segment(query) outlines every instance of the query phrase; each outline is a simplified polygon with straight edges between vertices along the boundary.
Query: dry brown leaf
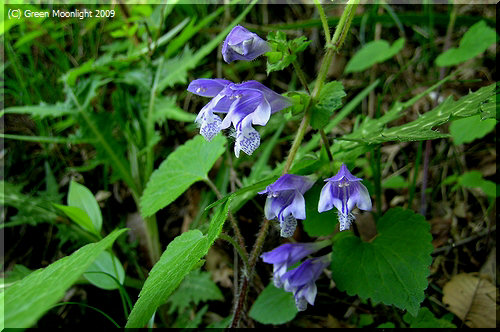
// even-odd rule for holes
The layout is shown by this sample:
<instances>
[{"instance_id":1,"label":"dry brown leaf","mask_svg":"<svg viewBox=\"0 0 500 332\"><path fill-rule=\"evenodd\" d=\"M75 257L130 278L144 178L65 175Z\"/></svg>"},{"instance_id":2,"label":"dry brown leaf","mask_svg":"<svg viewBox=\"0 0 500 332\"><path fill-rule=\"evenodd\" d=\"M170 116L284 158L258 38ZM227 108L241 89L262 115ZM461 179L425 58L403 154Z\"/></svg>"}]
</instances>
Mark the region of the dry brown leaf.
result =
<instances>
[{"instance_id":1,"label":"dry brown leaf","mask_svg":"<svg viewBox=\"0 0 500 332\"><path fill-rule=\"evenodd\" d=\"M479 278L476 274L466 273L461 273L453 277L443 288L443 297L442 302L468 326L472 328L496 328L496 287L488 280Z\"/></svg>"}]
</instances>

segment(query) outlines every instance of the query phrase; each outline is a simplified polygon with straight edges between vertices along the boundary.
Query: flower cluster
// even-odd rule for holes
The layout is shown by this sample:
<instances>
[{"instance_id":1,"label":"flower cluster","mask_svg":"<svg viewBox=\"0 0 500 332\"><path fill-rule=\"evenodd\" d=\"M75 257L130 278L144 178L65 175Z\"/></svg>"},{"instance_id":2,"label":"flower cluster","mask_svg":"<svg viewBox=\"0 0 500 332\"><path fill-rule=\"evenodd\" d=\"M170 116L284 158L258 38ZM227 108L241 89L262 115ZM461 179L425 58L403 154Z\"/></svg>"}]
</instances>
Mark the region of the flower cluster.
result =
<instances>
[{"instance_id":1,"label":"flower cluster","mask_svg":"<svg viewBox=\"0 0 500 332\"><path fill-rule=\"evenodd\" d=\"M280 246L269 252L263 253L261 257L265 263L273 264L273 282L275 286L279 288L283 287L286 292L293 292L297 308L300 312L307 309L307 303L314 305L315 298L317 293L316 281L319 277L321 273L330 263L330 259L329 255L307 259L295 269L287 270L292 266L307 256L331 244L327 239L326 241L311 243L287 243Z\"/></svg>"},{"instance_id":2,"label":"flower cluster","mask_svg":"<svg viewBox=\"0 0 500 332\"><path fill-rule=\"evenodd\" d=\"M227 129L232 124L235 130L235 144L234 151L237 158L241 150L250 156L260 145L260 135L251 125L258 125L265 126L269 120L272 114L290 106L291 102L286 98L280 95L258 82L253 80L238 84L224 79L197 79L190 83L187 90L195 94L206 97L212 97L211 101L202 108L195 121L200 127L200 133L208 142L223 129ZM257 35L240 26L235 26L224 41L222 49L223 58L228 63L237 60L252 60L270 50L269 45ZM223 120L218 115L213 113L226 114Z\"/></svg>"},{"instance_id":3,"label":"flower cluster","mask_svg":"<svg viewBox=\"0 0 500 332\"><path fill-rule=\"evenodd\" d=\"M276 218L279 220L281 229L281 236L286 237L293 236L297 223L296 219L306 220L304 193L311 188L314 182L305 176L285 174L259 194L268 194L265 207L265 217L270 220ZM338 218L340 226L340 231L348 230L355 218L351 211L356 206L362 210L371 210L372 206L371 200L367 189L364 185L360 183L361 179L354 176L350 173L346 165L343 163L338 173L333 177L326 179L327 184L322 189L318 205L318 212L324 212L335 207L338 211Z\"/></svg>"},{"instance_id":4,"label":"flower cluster","mask_svg":"<svg viewBox=\"0 0 500 332\"><path fill-rule=\"evenodd\" d=\"M235 148L234 149L237 158L241 150L250 156L260 144L260 135L251 125L266 125L270 118L271 114L279 111L291 105L288 99L278 94L256 81L250 81L238 84L233 83L227 80L219 79L197 79L190 83L187 90L195 94L206 97L213 97L211 101L202 108L195 121L200 125L200 133L209 141L220 131L227 128L232 124L236 132ZM223 121L219 116L213 113L219 113L226 114Z\"/></svg>"},{"instance_id":5,"label":"flower cluster","mask_svg":"<svg viewBox=\"0 0 500 332\"><path fill-rule=\"evenodd\" d=\"M280 95L258 82L253 80L241 83L236 83L223 79L196 79L190 83L187 90L200 96L212 98L200 111L195 121L200 127L200 134L209 142L222 130L233 126L235 130L235 154L238 158L241 150L250 156L260 145L260 135L252 125L266 126L272 114L292 105L290 100ZM330 254L318 257L306 258L332 243L329 239L320 242L310 243L286 243L269 252L262 253L261 257L265 263L273 264L273 283L277 287L294 294L296 305L299 311L306 310L308 303L313 305L317 294L316 281L324 269L329 266L331 261ZM259 194L267 194L265 206L265 217L269 220L278 219L282 237L293 237L297 224L297 219L306 220L306 212L304 195L315 183L310 177L290 174L284 174ZM371 210L372 204L368 191L359 178L352 175L344 163L338 173L334 176L325 180L326 183L321 192L317 209L321 213L335 207L338 211L338 216L340 231L348 230L355 218L352 212L355 206L362 210ZM269 45L257 35L240 26L235 26L228 35L222 47L222 54L225 62L229 63L236 60L250 61L271 50ZM224 118L219 117L224 114Z\"/></svg>"}]
</instances>

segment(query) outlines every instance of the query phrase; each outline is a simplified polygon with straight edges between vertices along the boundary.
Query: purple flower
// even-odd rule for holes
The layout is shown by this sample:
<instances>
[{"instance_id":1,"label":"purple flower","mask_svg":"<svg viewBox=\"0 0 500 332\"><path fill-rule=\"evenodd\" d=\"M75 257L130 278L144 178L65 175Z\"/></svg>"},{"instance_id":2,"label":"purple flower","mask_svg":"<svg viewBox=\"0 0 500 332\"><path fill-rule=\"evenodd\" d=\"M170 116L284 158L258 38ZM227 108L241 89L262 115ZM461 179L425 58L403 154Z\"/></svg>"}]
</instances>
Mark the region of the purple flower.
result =
<instances>
[{"instance_id":1,"label":"purple flower","mask_svg":"<svg viewBox=\"0 0 500 332\"><path fill-rule=\"evenodd\" d=\"M301 264L300 266L287 272L280 277L283 282L285 291L294 293L295 300L298 311L304 311L307 307L307 303L314 305L315 298L317 293L317 288L315 283L321 274L321 273L330 263L329 254L324 256L316 258L308 259Z\"/></svg>"},{"instance_id":2,"label":"purple flower","mask_svg":"<svg viewBox=\"0 0 500 332\"><path fill-rule=\"evenodd\" d=\"M330 245L332 241L326 240L325 241L310 243L286 243L272 250L272 251L263 253L261 257L265 263L273 264L273 281L275 286L279 288L283 285L281 278L291 266L298 262L305 257L317 251L326 246Z\"/></svg>"},{"instance_id":3,"label":"purple flower","mask_svg":"<svg viewBox=\"0 0 500 332\"><path fill-rule=\"evenodd\" d=\"M250 61L271 50L268 44L256 34L249 31L244 27L237 25L231 31L226 38L223 45L222 50L223 57L225 62L229 63L235 60L243 60Z\"/></svg>"},{"instance_id":4,"label":"purple flower","mask_svg":"<svg viewBox=\"0 0 500 332\"><path fill-rule=\"evenodd\" d=\"M297 224L296 219L306 219L305 202L303 194L312 187L314 181L304 176L293 175L289 174L283 174L277 181L270 185L263 191L258 194L268 194L265 206L265 217L269 220L278 218L280 224L282 237L289 237L293 235Z\"/></svg>"},{"instance_id":5,"label":"purple flower","mask_svg":"<svg viewBox=\"0 0 500 332\"><path fill-rule=\"evenodd\" d=\"M369 193L366 187L360 183L361 179L356 177L351 174L345 164L342 165L338 173L333 177L326 179L327 183L323 188L321 192L318 207L319 213L332 209L334 205L337 208L338 212L340 227L340 231L349 229L354 217L351 212L354 206L356 206L362 210L371 210L372 205Z\"/></svg>"},{"instance_id":6,"label":"purple flower","mask_svg":"<svg viewBox=\"0 0 500 332\"><path fill-rule=\"evenodd\" d=\"M260 144L260 135L251 125L266 125L271 115L291 105L288 99L278 94L256 81L250 81L238 84L222 79L197 79L190 83L187 90L198 95L208 97L213 97L211 101L202 108L195 121L200 125L200 133L209 141L222 129L227 129L232 123L236 131L235 150L236 157L238 157L241 150L250 156ZM224 120L214 113L226 113Z\"/></svg>"}]
</instances>

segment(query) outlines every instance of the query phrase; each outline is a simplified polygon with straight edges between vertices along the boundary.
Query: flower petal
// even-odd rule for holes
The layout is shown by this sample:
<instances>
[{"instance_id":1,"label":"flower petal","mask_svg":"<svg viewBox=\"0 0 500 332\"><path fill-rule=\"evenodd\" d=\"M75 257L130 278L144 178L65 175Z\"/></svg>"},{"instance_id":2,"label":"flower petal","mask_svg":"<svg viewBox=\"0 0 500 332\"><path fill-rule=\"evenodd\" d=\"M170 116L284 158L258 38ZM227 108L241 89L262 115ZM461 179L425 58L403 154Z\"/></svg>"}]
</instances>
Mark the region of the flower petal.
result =
<instances>
[{"instance_id":1,"label":"flower petal","mask_svg":"<svg viewBox=\"0 0 500 332\"><path fill-rule=\"evenodd\" d=\"M239 157L240 150L244 152L248 155L250 155L257 149L260 144L260 135L253 127L249 126L247 127L243 127L241 130L237 131L235 145L234 149L236 157Z\"/></svg>"},{"instance_id":2,"label":"flower petal","mask_svg":"<svg viewBox=\"0 0 500 332\"><path fill-rule=\"evenodd\" d=\"M223 79L196 79L189 84L187 90L195 94L206 97L214 97L222 91L225 87L227 85L231 83L230 81Z\"/></svg>"},{"instance_id":3,"label":"flower petal","mask_svg":"<svg viewBox=\"0 0 500 332\"><path fill-rule=\"evenodd\" d=\"M229 63L235 60L245 60L249 61L254 59L264 53L270 51L270 45L256 34L249 31L245 28L238 25L233 28L226 38L223 44L222 51L223 58L225 62Z\"/></svg>"},{"instance_id":4,"label":"flower petal","mask_svg":"<svg viewBox=\"0 0 500 332\"><path fill-rule=\"evenodd\" d=\"M212 113L206 113L202 120L200 130L200 134L208 141L210 141L220 132L221 128L221 123L222 121L219 116L215 115Z\"/></svg>"},{"instance_id":5,"label":"flower petal","mask_svg":"<svg viewBox=\"0 0 500 332\"><path fill-rule=\"evenodd\" d=\"M284 220L280 222L280 233L281 237L292 237L294 234L297 224L297 220L293 215L289 215L284 218Z\"/></svg>"},{"instance_id":6,"label":"flower petal","mask_svg":"<svg viewBox=\"0 0 500 332\"><path fill-rule=\"evenodd\" d=\"M297 219L303 220L306 219L305 202L305 200L303 196L300 192L296 191L295 191L293 195L293 199L291 203L283 210L282 215L286 217L286 216L290 214L292 215Z\"/></svg>"},{"instance_id":7,"label":"flower petal","mask_svg":"<svg viewBox=\"0 0 500 332\"><path fill-rule=\"evenodd\" d=\"M358 182L358 183L355 184L354 192L352 194L351 199L355 200L356 204L357 207L362 210L369 211L372 209L372 204L370 196L368 191L366 187L362 184Z\"/></svg>"},{"instance_id":8,"label":"flower petal","mask_svg":"<svg viewBox=\"0 0 500 332\"><path fill-rule=\"evenodd\" d=\"M318 211L319 213L327 211L332 209L333 208L333 204L332 189L331 191L332 184L331 182L327 182L321 191L318 206Z\"/></svg>"}]
</instances>

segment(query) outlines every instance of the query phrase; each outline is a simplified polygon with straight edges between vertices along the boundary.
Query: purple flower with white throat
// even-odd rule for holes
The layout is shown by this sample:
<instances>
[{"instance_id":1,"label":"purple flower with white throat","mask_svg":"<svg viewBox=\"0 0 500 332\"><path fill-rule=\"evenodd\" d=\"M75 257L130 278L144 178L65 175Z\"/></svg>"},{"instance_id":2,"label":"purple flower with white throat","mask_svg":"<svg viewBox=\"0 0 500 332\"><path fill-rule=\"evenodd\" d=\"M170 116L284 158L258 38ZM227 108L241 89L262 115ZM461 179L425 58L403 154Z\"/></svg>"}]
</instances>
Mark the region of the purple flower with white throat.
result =
<instances>
[{"instance_id":1,"label":"purple flower with white throat","mask_svg":"<svg viewBox=\"0 0 500 332\"><path fill-rule=\"evenodd\" d=\"M258 194L268 194L265 206L265 217L269 220L276 218L279 219L282 237L288 237L293 236L297 223L297 219L306 220L305 201L303 194L313 186L314 182L306 176L302 176L287 174L283 174L277 181L270 185L263 191Z\"/></svg>"},{"instance_id":2,"label":"purple flower with white throat","mask_svg":"<svg viewBox=\"0 0 500 332\"><path fill-rule=\"evenodd\" d=\"M321 192L318 206L318 210L320 213L331 209L335 206L338 211L338 218L340 225L340 231L349 229L351 224L355 218L351 212L355 205L360 209L369 211L372 207L371 199L367 188L360 182L362 179L356 177L351 174L345 164L342 165L338 173L333 177L326 179L327 184L323 188Z\"/></svg>"},{"instance_id":3,"label":"purple flower with white throat","mask_svg":"<svg viewBox=\"0 0 500 332\"><path fill-rule=\"evenodd\" d=\"M283 283L280 278L286 273L289 268L302 259L307 256L331 244L331 241L325 239L325 241L310 243L286 243L268 252L263 253L261 257L265 263L273 264L273 282L275 286L279 288L283 286Z\"/></svg>"},{"instance_id":4,"label":"purple flower with white throat","mask_svg":"<svg viewBox=\"0 0 500 332\"><path fill-rule=\"evenodd\" d=\"M236 131L235 150L236 157L238 157L241 150L250 156L260 144L260 135L251 125L266 125L271 115L291 105L290 101L287 98L280 95L256 81L250 81L238 84L222 79L197 79L190 83L187 90L195 94L206 97L213 97L211 101L205 105L199 113L195 121L200 125L200 132L209 142L220 130L228 128L232 123ZM226 113L224 120L214 113Z\"/></svg>"},{"instance_id":5,"label":"purple flower with white throat","mask_svg":"<svg viewBox=\"0 0 500 332\"><path fill-rule=\"evenodd\" d=\"M239 25L238 25L233 28L224 41L222 49L223 58L226 63L229 63L235 60L243 60L250 61L271 50L270 45L256 34L249 31L245 28Z\"/></svg>"},{"instance_id":6,"label":"purple flower with white throat","mask_svg":"<svg viewBox=\"0 0 500 332\"><path fill-rule=\"evenodd\" d=\"M316 258L307 259L298 267L287 272L280 277L283 282L285 291L289 292L293 292L295 299L296 306L299 311L303 311L307 309L307 303L314 305L315 299L317 292L317 288L315 283L321 274L321 273L330 263L330 254Z\"/></svg>"}]
</instances>

